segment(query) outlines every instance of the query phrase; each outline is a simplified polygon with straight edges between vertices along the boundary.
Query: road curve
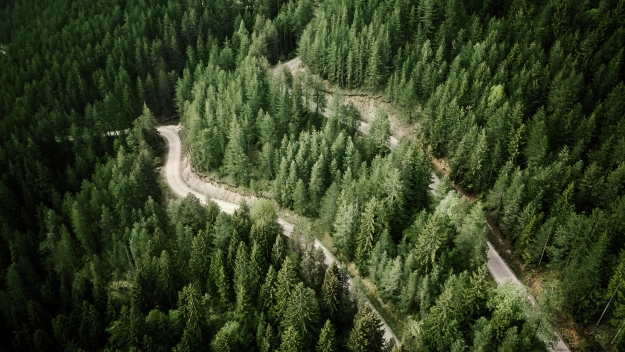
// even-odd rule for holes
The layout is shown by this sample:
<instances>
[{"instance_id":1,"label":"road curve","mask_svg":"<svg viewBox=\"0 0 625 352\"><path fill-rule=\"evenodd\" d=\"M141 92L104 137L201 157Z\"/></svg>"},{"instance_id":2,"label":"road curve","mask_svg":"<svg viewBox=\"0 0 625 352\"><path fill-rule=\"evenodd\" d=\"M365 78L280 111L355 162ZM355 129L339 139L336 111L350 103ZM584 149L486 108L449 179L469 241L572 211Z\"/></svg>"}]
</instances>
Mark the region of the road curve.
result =
<instances>
[{"instance_id":1,"label":"road curve","mask_svg":"<svg viewBox=\"0 0 625 352\"><path fill-rule=\"evenodd\" d=\"M167 143L169 148L165 168L165 177L168 184L175 194L181 197L185 197L190 193L196 196L203 204L207 204L207 196L190 188L183 180L180 173L181 165L181 141L178 134L180 126L161 126L156 129ZM220 208L224 212L231 215L239 208L238 204L228 202L214 198L211 198ZM334 255L315 238L315 246L322 249L325 255L325 262L328 266L335 262L340 264ZM383 325L385 339L389 340L393 339L397 345L400 342L385 321L378 313ZM278 222L283 228L283 232L285 236L290 237L295 226L279 217ZM375 308L369 303L374 312Z\"/></svg>"},{"instance_id":2,"label":"road curve","mask_svg":"<svg viewBox=\"0 0 625 352\"><path fill-rule=\"evenodd\" d=\"M165 177L168 184L173 191L179 196L184 197L190 193L194 194L203 204L207 204L206 195L191 189L182 179L180 174L181 156L181 142L178 133L179 128L176 126L165 126L157 128L157 131L164 137L169 147L165 169ZM230 215L232 215L239 207L239 205L213 198L212 200L220 206L221 210Z\"/></svg>"}]
</instances>

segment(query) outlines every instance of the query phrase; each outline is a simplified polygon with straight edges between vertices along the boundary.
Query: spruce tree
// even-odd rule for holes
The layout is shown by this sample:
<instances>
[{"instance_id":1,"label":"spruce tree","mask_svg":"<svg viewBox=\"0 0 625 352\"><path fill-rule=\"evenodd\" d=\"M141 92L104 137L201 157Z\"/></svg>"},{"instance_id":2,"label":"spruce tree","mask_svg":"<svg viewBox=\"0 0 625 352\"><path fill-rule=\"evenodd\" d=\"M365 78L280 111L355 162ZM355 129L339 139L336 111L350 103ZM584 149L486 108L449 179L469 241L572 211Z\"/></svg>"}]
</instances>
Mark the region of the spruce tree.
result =
<instances>
[{"instance_id":1,"label":"spruce tree","mask_svg":"<svg viewBox=\"0 0 625 352\"><path fill-rule=\"evenodd\" d=\"M245 145L243 132L236 118L233 118L230 124L230 128L228 138L228 143L225 150L224 161L224 170L232 179L235 185L246 185L249 179L248 168L248 157L245 151Z\"/></svg>"},{"instance_id":2,"label":"spruce tree","mask_svg":"<svg viewBox=\"0 0 625 352\"><path fill-rule=\"evenodd\" d=\"M280 347L278 351L281 352L301 352L303 348L303 345L301 337L298 332L296 328L292 326L288 326L284 331L282 335Z\"/></svg>"},{"instance_id":3,"label":"spruce tree","mask_svg":"<svg viewBox=\"0 0 625 352\"><path fill-rule=\"evenodd\" d=\"M293 202L293 208L297 213L302 215L306 215L309 202L308 201L308 193L305 185L302 179L299 179L297 183L293 192L292 198Z\"/></svg>"},{"instance_id":4,"label":"spruce tree","mask_svg":"<svg viewBox=\"0 0 625 352\"><path fill-rule=\"evenodd\" d=\"M180 344L186 344L189 349L201 349L203 342L203 333L202 331L206 323L205 320L206 315L204 311L205 308L199 294L193 285L194 284L186 285L179 294L178 305L181 321L185 322L184 325L183 339Z\"/></svg>"},{"instance_id":5,"label":"spruce tree","mask_svg":"<svg viewBox=\"0 0 625 352\"><path fill-rule=\"evenodd\" d=\"M297 281L297 271L295 266L290 257L286 257L280 270L277 275L277 279L275 285L275 309L278 317L283 317L288 306L288 301L292 291Z\"/></svg>"},{"instance_id":6,"label":"spruce tree","mask_svg":"<svg viewBox=\"0 0 625 352\"><path fill-rule=\"evenodd\" d=\"M309 346L313 344L320 315L317 299L313 290L305 286L302 282L295 285L292 289L286 305L282 322L283 331L290 328L294 328L304 345Z\"/></svg>"},{"instance_id":7,"label":"spruce tree","mask_svg":"<svg viewBox=\"0 0 625 352\"><path fill-rule=\"evenodd\" d=\"M276 296L277 286L276 288L277 275L275 269L271 266L270 266L264 279L264 281L260 288L258 299L258 306L259 310L265 311L270 322L274 321L278 318L276 310Z\"/></svg>"},{"instance_id":8,"label":"spruce tree","mask_svg":"<svg viewBox=\"0 0 625 352\"><path fill-rule=\"evenodd\" d=\"M250 276L249 257L247 247L244 242L240 242L238 246L235 264L233 286L236 298L236 310L239 315L242 316L247 312L251 303Z\"/></svg>"},{"instance_id":9,"label":"spruce tree","mask_svg":"<svg viewBox=\"0 0 625 352\"><path fill-rule=\"evenodd\" d=\"M316 350L318 352L333 352L337 351L336 334L335 330L332 324L328 318L325 323L321 331L317 345Z\"/></svg>"},{"instance_id":10,"label":"spruce tree","mask_svg":"<svg viewBox=\"0 0 625 352\"><path fill-rule=\"evenodd\" d=\"M211 279L216 289L219 299L221 305L224 306L230 301L230 283L226 274L226 271L224 267L224 256L222 251L219 248L211 260L210 273Z\"/></svg>"},{"instance_id":11,"label":"spruce tree","mask_svg":"<svg viewBox=\"0 0 625 352\"><path fill-rule=\"evenodd\" d=\"M266 258L263 254L259 245L253 241L250 255L249 268L249 284L251 293L255 298L258 291L262 277L264 276L269 265Z\"/></svg>"},{"instance_id":12,"label":"spruce tree","mask_svg":"<svg viewBox=\"0 0 625 352\"><path fill-rule=\"evenodd\" d=\"M357 315L354 319L354 325L349 335L347 346L349 351L356 352L383 351L384 345L384 332L382 329L382 324L376 313L366 304L362 304Z\"/></svg>"},{"instance_id":13,"label":"spruce tree","mask_svg":"<svg viewBox=\"0 0 625 352\"><path fill-rule=\"evenodd\" d=\"M338 277L338 268L334 262L326 271L323 284L321 290L321 305L323 308L323 312L331 319L333 319L337 313L339 309L340 300L343 293L342 286Z\"/></svg>"},{"instance_id":14,"label":"spruce tree","mask_svg":"<svg viewBox=\"0 0 625 352\"><path fill-rule=\"evenodd\" d=\"M325 162L323 154L322 154L313 166L310 175L310 181L308 190L310 195L310 209L315 213L319 206L322 196L325 191L325 177L324 172L325 166Z\"/></svg>"},{"instance_id":15,"label":"spruce tree","mask_svg":"<svg viewBox=\"0 0 625 352\"><path fill-rule=\"evenodd\" d=\"M279 269L285 258L286 253L284 243L284 239L283 241L282 235L278 235L277 237L276 235L276 240L272 248L271 259L272 264L274 267Z\"/></svg>"},{"instance_id":16,"label":"spruce tree","mask_svg":"<svg viewBox=\"0 0 625 352\"><path fill-rule=\"evenodd\" d=\"M374 196L365 206L361 218L360 229L356 241L357 245L356 252L356 258L355 260L360 270L365 271L367 262L371 251L373 248L380 230L380 226L378 216L375 215L380 211L379 209L378 202Z\"/></svg>"},{"instance_id":17,"label":"spruce tree","mask_svg":"<svg viewBox=\"0 0 625 352\"><path fill-rule=\"evenodd\" d=\"M336 247L339 253L345 256L349 259L353 258L356 251L355 240L355 234L358 228L357 220L358 216L358 205L348 202L342 202L337 212L333 227L334 227L334 232L333 236Z\"/></svg>"}]
</instances>

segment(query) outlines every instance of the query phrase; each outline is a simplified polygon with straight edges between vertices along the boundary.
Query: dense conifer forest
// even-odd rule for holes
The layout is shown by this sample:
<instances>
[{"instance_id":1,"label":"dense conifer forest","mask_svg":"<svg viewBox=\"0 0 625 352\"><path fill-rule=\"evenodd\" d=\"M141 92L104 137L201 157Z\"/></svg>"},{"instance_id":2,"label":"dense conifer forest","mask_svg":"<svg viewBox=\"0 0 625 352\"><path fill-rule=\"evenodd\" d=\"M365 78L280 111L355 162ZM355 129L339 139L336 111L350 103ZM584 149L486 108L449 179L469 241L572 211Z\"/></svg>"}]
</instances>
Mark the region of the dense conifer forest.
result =
<instances>
[{"instance_id":1,"label":"dense conifer forest","mask_svg":"<svg viewBox=\"0 0 625 352\"><path fill-rule=\"evenodd\" d=\"M573 323L579 350L625 350L625 345L625 246L625 89L624 80L625 2L618 0L473 1L393 0L56 0L44 2L17 0L0 6L0 350L319 351L548 351L561 322ZM232 216L221 212L216 203L204 204L192 195L177 200L168 193L159 170L164 161L165 145L154 129L159 125L182 123L184 150L195 171L265 198L249 206L244 203ZM494 284L486 267L487 234L491 225L499 229L525 271L541 278L536 307L527 300L527 291L511 282ZM359 127L363 116L341 91L380 97L398 110L397 117L419 130L391 146L391 119L384 107L377 108L365 134ZM366 301L361 285L397 319L390 324L402 345L384 339L380 318ZM434 191L429 189L433 158L449 163L451 171ZM323 251L314 246L314 236L325 236L342 265L327 265ZM299 219L291 237L285 237L275 209L283 209ZM296 73L279 64L298 55L303 63Z\"/></svg>"},{"instance_id":2,"label":"dense conifer forest","mask_svg":"<svg viewBox=\"0 0 625 352\"><path fill-rule=\"evenodd\" d=\"M451 168L451 178L466 190L475 192L484 203L484 211L494 220L527 269L550 272L554 292L559 295L561 313L584 325L589 325L607 317L617 330L623 325L625 314L623 295L625 255L624 218L625 154L623 60L625 37L625 3L621 1L512 1L492 3L451 1L345 1L323 1L322 9L302 34L299 51L303 61L316 73L341 86L382 93L420 124L434 156L448 158ZM589 342L588 349L600 348Z\"/></svg>"}]
</instances>

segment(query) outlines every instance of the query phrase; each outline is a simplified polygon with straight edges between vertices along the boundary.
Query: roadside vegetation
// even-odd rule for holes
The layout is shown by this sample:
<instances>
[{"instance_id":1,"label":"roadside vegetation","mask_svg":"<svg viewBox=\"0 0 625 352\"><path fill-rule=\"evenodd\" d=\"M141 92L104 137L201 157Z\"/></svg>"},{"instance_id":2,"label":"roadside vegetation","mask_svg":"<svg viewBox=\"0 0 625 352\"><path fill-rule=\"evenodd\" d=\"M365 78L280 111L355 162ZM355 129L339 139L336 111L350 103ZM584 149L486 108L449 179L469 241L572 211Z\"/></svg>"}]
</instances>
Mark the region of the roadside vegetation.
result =
<instances>
[{"instance_id":1,"label":"roadside vegetation","mask_svg":"<svg viewBox=\"0 0 625 352\"><path fill-rule=\"evenodd\" d=\"M625 321L625 266L623 86L623 1L503 3L415 0L232 1L116 0L97 2L58 0L43 3L25 0L9 2L0 9L0 170L0 334L6 350L126 350L391 351L545 351L553 340L552 316L563 315L583 328L602 320L597 334L583 333L579 349L622 349L625 339L615 334ZM247 187L266 198L229 216L191 196L178 200L167 199L157 183L162 144L155 130L157 122L178 121L185 127L185 149L193 167L234 186ZM401 348L384 341L378 316L349 289L347 270L325 264L324 253L314 247L311 227L303 220L290 239L283 236L272 201L312 221L328 236L337 255L397 319ZM486 219L495 221L527 270L549 273L537 308L530 305L525 291L510 283L493 285L486 268ZM421 124L427 151L408 137L389 149L391 127L386 110L377 108L366 135L358 131L360 113L338 93L326 100L325 83L378 95L396 106L408 123ZM448 159L452 171L432 195L429 190L431 156ZM269 68L299 54L306 68L293 75L290 70ZM453 190L451 181L478 195L472 204Z\"/></svg>"},{"instance_id":2,"label":"roadside vegetation","mask_svg":"<svg viewBox=\"0 0 625 352\"><path fill-rule=\"evenodd\" d=\"M551 292L559 297L558 314L577 323L580 349L622 349L623 338L616 335L625 322L623 293L625 289L623 219L624 154L623 123L623 21L625 8L622 1L593 1L587 2L553 1L538 3L515 1L497 3L449 1L371 1L325 0L318 14L302 34L299 53L303 62L314 72L339 86L383 95L421 125L434 157L447 159L451 167L450 178L465 189L478 195L488 216L495 221L527 271L545 272Z\"/></svg>"},{"instance_id":3,"label":"roadside vegetation","mask_svg":"<svg viewBox=\"0 0 625 352\"><path fill-rule=\"evenodd\" d=\"M207 7L202 2L144 1L77 2L56 1L45 4L25 1L3 5L1 14L3 51L0 89L4 98L0 111L1 144L0 217L2 240L0 244L0 325L2 350L71 350L220 351L249 349L263 351L335 350L347 346L368 346L377 350L388 349L378 317L348 289L346 273L336 266L327 267L323 253L313 247L313 239L304 229L296 228L291 240L284 238L272 203L258 201L251 209L244 204L232 217L221 212L214 202L204 206L193 195L180 200L167 200L158 184L161 142L155 131L156 120L167 121L176 114L175 88L186 69L204 66L213 52L226 54L241 20L252 15L232 2L213 2ZM276 1L261 4L261 16L277 17L281 36L296 31L290 21L294 12L309 9L312 5L287 3L279 15ZM275 55L289 54L294 43L283 36Z\"/></svg>"}]
</instances>

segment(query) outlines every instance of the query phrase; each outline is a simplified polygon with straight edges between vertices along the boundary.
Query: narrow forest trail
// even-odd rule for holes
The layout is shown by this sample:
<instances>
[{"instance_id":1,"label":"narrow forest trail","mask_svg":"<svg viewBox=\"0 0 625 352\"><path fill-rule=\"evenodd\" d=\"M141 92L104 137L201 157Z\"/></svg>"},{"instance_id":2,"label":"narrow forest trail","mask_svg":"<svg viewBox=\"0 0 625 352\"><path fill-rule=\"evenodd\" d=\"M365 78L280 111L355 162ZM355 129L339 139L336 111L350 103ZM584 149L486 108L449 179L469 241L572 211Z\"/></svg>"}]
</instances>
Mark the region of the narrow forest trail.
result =
<instances>
[{"instance_id":1,"label":"narrow forest trail","mask_svg":"<svg viewBox=\"0 0 625 352\"><path fill-rule=\"evenodd\" d=\"M231 215L239 208L239 204L213 197L214 191L221 187L202 182L196 175L193 188L183 180L181 173L181 165L182 149L181 142L178 132L182 127L178 126L162 126L157 129L166 142L169 148L164 173L165 178L169 186L175 194L181 197L185 197L190 193L196 196L202 204L207 204L207 199L211 199L214 202L227 214ZM394 340L397 345L400 342L383 318L377 311L372 304L368 302L371 307L378 315L382 321L384 332L384 338L387 340ZM325 255L325 262L328 266L334 263L341 264L332 253L315 238L315 246L322 249ZM294 225L279 217L278 222L283 228L283 235L290 237L294 228ZM254 203L257 198L239 196L241 200L245 199L250 205ZM224 189L221 189L222 192L235 193ZM201 187L205 190L196 190Z\"/></svg>"},{"instance_id":2,"label":"narrow forest trail","mask_svg":"<svg viewBox=\"0 0 625 352\"><path fill-rule=\"evenodd\" d=\"M487 265L489 272L498 285L505 281L511 281L524 288L524 286L507 264L502 258L491 243L487 241L488 248L487 255L488 260ZM297 57L283 64L295 74L299 71L298 68L301 64L301 59ZM550 350L554 351L571 351L562 339L560 334L556 333L557 341L556 345ZM430 188L433 192L438 186L440 181L436 173L432 173ZM358 129L362 134L367 134L370 126L365 121L360 121ZM397 138L391 135L389 138L389 147L393 148L397 146L399 142ZM536 305L535 299L528 293L528 299L533 306ZM329 116L329 110L326 108L324 112L324 116ZM489 231L493 231L489 224Z\"/></svg>"}]
</instances>

